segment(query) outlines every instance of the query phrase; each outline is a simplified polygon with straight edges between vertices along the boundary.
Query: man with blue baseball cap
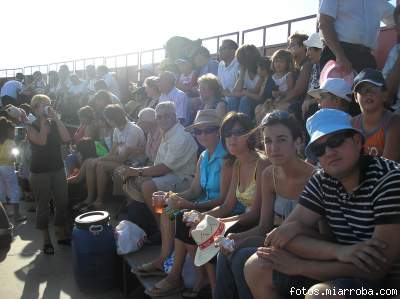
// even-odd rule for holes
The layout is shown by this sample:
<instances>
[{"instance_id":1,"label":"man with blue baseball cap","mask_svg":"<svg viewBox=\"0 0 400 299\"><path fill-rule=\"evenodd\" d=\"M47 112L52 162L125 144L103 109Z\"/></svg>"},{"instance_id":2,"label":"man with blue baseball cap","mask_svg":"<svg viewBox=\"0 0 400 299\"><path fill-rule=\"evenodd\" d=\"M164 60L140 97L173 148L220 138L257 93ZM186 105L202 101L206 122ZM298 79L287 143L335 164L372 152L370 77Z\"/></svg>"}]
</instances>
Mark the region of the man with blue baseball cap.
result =
<instances>
[{"instance_id":1,"label":"man with blue baseball cap","mask_svg":"<svg viewBox=\"0 0 400 299\"><path fill-rule=\"evenodd\" d=\"M318 294L324 294L323 298L369 298L370 294L380 297L384 294L378 292L384 287L383 280L395 286L396 274L400 266L397 260L400 255L400 238L397 237L400 230L400 165L392 161L381 158L362 155L363 135L351 126L351 116L344 112L334 109L321 109L308 119L306 126L311 139L306 148L306 153L309 158L318 160L322 168L311 177L300 198L299 203L282 225L269 233L265 241L265 247L261 247L246 263L244 271L247 282L254 298L305 298L319 298ZM330 238L324 237L315 229L324 222L330 232ZM369 291L362 295L362 289ZM321 233L328 230L320 229Z\"/></svg>"}]
</instances>

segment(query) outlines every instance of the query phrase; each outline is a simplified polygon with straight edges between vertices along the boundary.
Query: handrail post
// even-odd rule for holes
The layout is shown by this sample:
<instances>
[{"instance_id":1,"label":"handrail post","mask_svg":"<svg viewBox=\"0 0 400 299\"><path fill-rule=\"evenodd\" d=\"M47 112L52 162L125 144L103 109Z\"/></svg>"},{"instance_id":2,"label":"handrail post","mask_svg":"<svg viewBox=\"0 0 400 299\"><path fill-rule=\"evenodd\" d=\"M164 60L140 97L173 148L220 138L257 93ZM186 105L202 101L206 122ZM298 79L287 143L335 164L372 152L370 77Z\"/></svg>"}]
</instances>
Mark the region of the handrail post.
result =
<instances>
[{"instance_id":1,"label":"handrail post","mask_svg":"<svg viewBox=\"0 0 400 299\"><path fill-rule=\"evenodd\" d=\"M264 26L263 31L263 56L266 56L266 29Z\"/></svg>"}]
</instances>

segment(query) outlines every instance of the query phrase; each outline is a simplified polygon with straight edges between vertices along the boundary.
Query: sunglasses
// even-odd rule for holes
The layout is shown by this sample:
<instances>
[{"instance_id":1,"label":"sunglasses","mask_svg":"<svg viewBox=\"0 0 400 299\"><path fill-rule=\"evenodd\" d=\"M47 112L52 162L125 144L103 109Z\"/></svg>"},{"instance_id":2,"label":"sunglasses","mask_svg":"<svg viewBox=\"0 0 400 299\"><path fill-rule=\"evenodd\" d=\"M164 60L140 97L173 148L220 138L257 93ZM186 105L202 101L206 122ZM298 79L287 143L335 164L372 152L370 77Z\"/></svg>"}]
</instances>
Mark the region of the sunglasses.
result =
<instances>
[{"instance_id":1,"label":"sunglasses","mask_svg":"<svg viewBox=\"0 0 400 299\"><path fill-rule=\"evenodd\" d=\"M328 138L326 142L322 143L315 144L311 144L310 149L314 155L318 158L318 157L322 157L325 153L326 151L326 147L328 147L332 149L337 148L343 144L346 139L351 137L355 134L351 131L346 131L344 132L338 133L333 135Z\"/></svg>"},{"instance_id":2,"label":"sunglasses","mask_svg":"<svg viewBox=\"0 0 400 299\"><path fill-rule=\"evenodd\" d=\"M197 136L203 134L203 133L207 135L208 134L214 133L215 132L219 130L219 128L217 127L207 127L209 128L199 129L194 129L193 133Z\"/></svg>"},{"instance_id":3,"label":"sunglasses","mask_svg":"<svg viewBox=\"0 0 400 299\"><path fill-rule=\"evenodd\" d=\"M361 94L359 95L373 94L378 93L381 89L381 87L373 86L363 86L356 89L356 93Z\"/></svg>"},{"instance_id":4,"label":"sunglasses","mask_svg":"<svg viewBox=\"0 0 400 299\"><path fill-rule=\"evenodd\" d=\"M227 138L231 137L232 136L239 137L246 134L247 132L248 134L248 130L242 128L238 128L236 129L232 129L229 131L225 133L224 137Z\"/></svg>"}]
</instances>

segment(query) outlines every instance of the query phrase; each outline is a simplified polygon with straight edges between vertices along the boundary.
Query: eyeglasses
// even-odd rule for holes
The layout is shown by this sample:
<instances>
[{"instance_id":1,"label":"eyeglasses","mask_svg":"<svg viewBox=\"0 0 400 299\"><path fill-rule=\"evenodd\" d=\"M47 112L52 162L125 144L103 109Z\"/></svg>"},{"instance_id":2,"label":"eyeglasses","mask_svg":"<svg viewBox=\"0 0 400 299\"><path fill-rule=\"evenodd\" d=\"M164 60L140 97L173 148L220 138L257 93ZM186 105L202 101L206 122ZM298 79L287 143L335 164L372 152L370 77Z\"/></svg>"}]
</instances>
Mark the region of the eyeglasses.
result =
<instances>
[{"instance_id":1,"label":"eyeglasses","mask_svg":"<svg viewBox=\"0 0 400 299\"><path fill-rule=\"evenodd\" d=\"M355 134L354 133L353 131L345 131L333 135L328 138L326 142L322 143L315 144L311 144L310 149L314 155L318 158L318 157L322 157L325 153L326 151L326 147L328 147L332 149L337 148L343 144L346 139L351 137Z\"/></svg>"},{"instance_id":2,"label":"eyeglasses","mask_svg":"<svg viewBox=\"0 0 400 299\"><path fill-rule=\"evenodd\" d=\"M366 85L361 87L360 87L356 89L356 93L358 93L362 95L369 94L374 94L380 91L381 89L380 87L374 86L370 86Z\"/></svg>"},{"instance_id":3,"label":"eyeglasses","mask_svg":"<svg viewBox=\"0 0 400 299\"><path fill-rule=\"evenodd\" d=\"M249 132L247 131L249 130L246 130L242 128L238 128L236 129L232 129L229 131L225 133L224 137L227 138L231 137L232 136L239 137Z\"/></svg>"},{"instance_id":4,"label":"eyeglasses","mask_svg":"<svg viewBox=\"0 0 400 299\"><path fill-rule=\"evenodd\" d=\"M194 129L193 133L197 136L203 134L203 133L207 135L208 134L214 133L214 132L218 131L219 128L217 127L207 127L209 128L199 129Z\"/></svg>"}]
</instances>

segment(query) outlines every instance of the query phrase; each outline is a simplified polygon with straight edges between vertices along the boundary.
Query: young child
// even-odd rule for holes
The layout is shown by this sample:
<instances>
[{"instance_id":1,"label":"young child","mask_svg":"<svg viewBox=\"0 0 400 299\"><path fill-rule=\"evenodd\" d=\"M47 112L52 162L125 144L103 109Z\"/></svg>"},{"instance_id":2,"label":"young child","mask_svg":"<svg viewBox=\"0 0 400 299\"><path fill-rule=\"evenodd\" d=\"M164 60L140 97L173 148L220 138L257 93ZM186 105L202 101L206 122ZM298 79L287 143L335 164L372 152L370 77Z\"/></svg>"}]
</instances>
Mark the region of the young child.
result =
<instances>
[{"instance_id":1,"label":"young child","mask_svg":"<svg viewBox=\"0 0 400 299\"><path fill-rule=\"evenodd\" d=\"M363 146L364 154L375 156L380 156L395 161L400 161L400 145L399 141L400 135L400 115L394 114L385 108L386 94L386 88L385 81L381 72L377 70L366 68L359 73L354 79L353 90L356 102L360 105L361 114L353 118L353 126L363 132L365 137L365 141Z\"/></svg>"},{"instance_id":2,"label":"young child","mask_svg":"<svg viewBox=\"0 0 400 299\"><path fill-rule=\"evenodd\" d=\"M84 137L77 143L76 148L76 154L78 163L78 167L73 169L70 175L67 179L68 183L75 183L81 181L85 177L86 169L86 165L85 161L90 158L97 158L98 156L96 152L96 146L94 141L92 138Z\"/></svg>"},{"instance_id":3,"label":"young child","mask_svg":"<svg viewBox=\"0 0 400 299\"><path fill-rule=\"evenodd\" d=\"M294 65L292 55L289 51L281 49L275 52L272 57L272 67L273 73L272 77L277 87L272 93L273 98L277 99L285 97L289 90L293 88L294 84L294 80L292 70L293 72Z\"/></svg>"},{"instance_id":4,"label":"young child","mask_svg":"<svg viewBox=\"0 0 400 299\"><path fill-rule=\"evenodd\" d=\"M94 139L97 137L96 127L95 124L94 119L95 121L95 116L93 108L89 106L85 106L81 108L80 108L78 112L78 114L80 125L73 137L74 143L76 144L84 137L90 137Z\"/></svg>"},{"instance_id":5,"label":"young child","mask_svg":"<svg viewBox=\"0 0 400 299\"><path fill-rule=\"evenodd\" d=\"M76 154L76 146L79 142L81 140L86 137L95 139L97 136L97 129L94 120L95 116L93 108L89 106L85 106L79 109L78 114L80 125L73 137L73 143L70 147L70 154L65 158L65 163L67 170L67 175L68 177L72 176L76 173L76 169L80 170L79 169L79 163L78 158Z\"/></svg>"},{"instance_id":6,"label":"young child","mask_svg":"<svg viewBox=\"0 0 400 299\"><path fill-rule=\"evenodd\" d=\"M351 94L351 87L344 79L338 78L328 78L319 89L315 89L308 91L309 95L317 100L318 106L321 109L325 108L336 109L349 113L350 105L352 101Z\"/></svg>"},{"instance_id":7,"label":"young child","mask_svg":"<svg viewBox=\"0 0 400 299\"><path fill-rule=\"evenodd\" d=\"M245 91L244 94L248 97L257 101L257 105L255 109L255 113L256 123L260 123L262 119L269 110L270 104L272 97L272 93L276 88L275 82L272 77L271 60L269 57L260 58L257 64L257 73L262 81L261 87L259 93L257 94Z\"/></svg>"},{"instance_id":8,"label":"young child","mask_svg":"<svg viewBox=\"0 0 400 299\"><path fill-rule=\"evenodd\" d=\"M16 146L14 140L14 127L12 123L4 117L0 117L0 201L3 203L9 203L13 205L14 209L14 222L20 222L26 220L26 217L21 215L19 209L19 203L21 196L21 191L19 186L14 164L16 153Z\"/></svg>"},{"instance_id":9,"label":"young child","mask_svg":"<svg viewBox=\"0 0 400 299\"><path fill-rule=\"evenodd\" d=\"M196 97L199 95L197 89L197 76L195 71L193 67L193 63L191 61L184 59L177 59L176 64L178 68L180 75L176 83L176 87L186 93L188 97Z\"/></svg>"}]
</instances>

